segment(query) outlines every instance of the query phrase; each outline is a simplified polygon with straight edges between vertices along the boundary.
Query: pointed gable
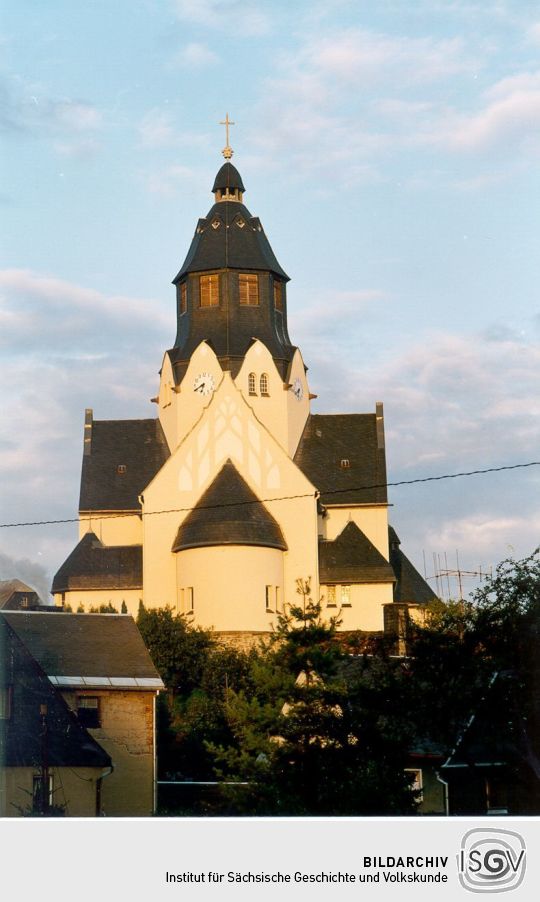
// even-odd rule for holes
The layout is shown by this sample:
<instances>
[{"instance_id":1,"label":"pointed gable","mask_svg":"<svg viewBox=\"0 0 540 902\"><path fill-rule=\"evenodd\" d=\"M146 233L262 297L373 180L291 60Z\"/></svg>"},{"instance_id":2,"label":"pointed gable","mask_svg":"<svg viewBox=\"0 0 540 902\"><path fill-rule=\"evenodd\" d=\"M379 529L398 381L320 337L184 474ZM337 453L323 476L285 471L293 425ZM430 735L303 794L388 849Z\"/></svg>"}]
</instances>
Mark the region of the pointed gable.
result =
<instances>
[{"instance_id":1,"label":"pointed gable","mask_svg":"<svg viewBox=\"0 0 540 902\"><path fill-rule=\"evenodd\" d=\"M196 507L190 512L179 529L171 551L177 552L190 548L223 545L253 545L286 550L287 546L284 539L279 525L242 477L230 459L229 459L199 500Z\"/></svg>"},{"instance_id":2,"label":"pointed gable","mask_svg":"<svg viewBox=\"0 0 540 902\"><path fill-rule=\"evenodd\" d=\"M395 577L392 569L389 563L362 531L355 522L350 521L334 541L321 541L319 545L319 562L320 582L324 584L333 583L348 583L393 582Z\"/></svg>"}]
</instances>

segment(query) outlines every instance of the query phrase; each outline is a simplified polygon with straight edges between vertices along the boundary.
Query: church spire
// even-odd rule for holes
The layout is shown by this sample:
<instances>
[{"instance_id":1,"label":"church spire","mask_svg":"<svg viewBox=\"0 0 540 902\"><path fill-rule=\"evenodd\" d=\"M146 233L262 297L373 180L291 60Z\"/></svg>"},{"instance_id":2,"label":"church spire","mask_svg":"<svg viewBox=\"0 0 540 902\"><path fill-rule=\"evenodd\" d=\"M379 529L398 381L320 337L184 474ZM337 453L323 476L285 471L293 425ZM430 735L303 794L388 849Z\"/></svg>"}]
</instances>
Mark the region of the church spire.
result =
<instances>
[{"instance_id":1,"label":"church spire","mask_svg":"<svg viewBox=\"0 0 540 902\"><path fill-rule=\"evenodd\" d=\"M280 265L264 232L261 222L243 205L244 183L236 167L227 159L216 175L212 189L215 202L206 217L199 219L188 253L180 270L173 281L177 288L178 329L174 348L170 352L177 380L181 379L192 354L201 341L209 341L225 369L230 369L235 376L253 339L258 339L266 345L284 378L295 350L290 341L287 328L286 284L290 279ZM227 127L232 124L227 116L225 123Z\"/></svg>"}]
</instances>

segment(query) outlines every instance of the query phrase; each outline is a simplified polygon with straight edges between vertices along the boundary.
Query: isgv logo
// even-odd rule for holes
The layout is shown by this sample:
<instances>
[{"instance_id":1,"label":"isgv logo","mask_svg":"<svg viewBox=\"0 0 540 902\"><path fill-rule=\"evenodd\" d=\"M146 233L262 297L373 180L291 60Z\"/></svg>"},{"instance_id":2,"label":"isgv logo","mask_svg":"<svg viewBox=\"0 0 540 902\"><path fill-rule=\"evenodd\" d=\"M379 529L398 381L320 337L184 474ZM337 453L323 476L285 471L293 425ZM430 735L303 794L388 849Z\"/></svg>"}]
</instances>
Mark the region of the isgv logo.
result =
<instances>
[{"instance_id":1,"label":"isgv logo","mask_svg":"<svg viewBox=\"0 0 540 902\"><path fill-rule=\"evenodd\" d=\"M497 893L513 890L521 884L524 878L526 865L526 848L524 840L519 833L507 830L485 829L478 828L468 831L463 837L458 858L458 868L460 884L467 890L473 892Z\"/></svg>"}]
</instances>

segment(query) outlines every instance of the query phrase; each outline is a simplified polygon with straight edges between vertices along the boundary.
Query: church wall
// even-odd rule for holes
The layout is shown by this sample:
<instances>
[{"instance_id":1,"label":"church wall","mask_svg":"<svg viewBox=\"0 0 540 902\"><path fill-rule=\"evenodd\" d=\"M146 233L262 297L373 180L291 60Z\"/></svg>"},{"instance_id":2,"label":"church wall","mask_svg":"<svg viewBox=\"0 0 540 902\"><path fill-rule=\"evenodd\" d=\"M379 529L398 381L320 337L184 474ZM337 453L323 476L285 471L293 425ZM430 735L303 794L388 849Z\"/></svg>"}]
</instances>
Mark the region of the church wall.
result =
<instances>
[{"instance_id":1,"label":"church wall","mask_svg":"<svg viewBox=\"0 0 540 902\"><path fill-rule=\"evenodd\" d=\"M223 378L223 371L214 352L208 344L202 341L193 354L183 379L175 391L167 392L163 386L173 377L168 359L162 370L160 398L170 398L170 403L165 406L159 405L159 417L172 453L193 428L212 399L212 394L204 394L200 391L195 390L195 380L203 373L210 374L217 389ZM208 308L211 314L214 308Z\"/></svg>"},{"instance_id":2,"label":"church wall","mask_svg":"<svg viewBox=\"0 0 540 902\"><path fill-rule=\"evenodd\" d=\"M328 618L332 616L338 615L341 621L339 630L357 630L382 631L384 627L384 612L383 605L392 602L393 596L393 583L379 583L369 584L350 584L350 607L342 607L341 602L341 585L335 585L336 606L328 606L328 585L321 586L322 612L324 617Z\"/></svg>"},{"instance_id":3,"label":"church wall","mask_svg":"<svg viewBox=\"0 0 540 902\"><path fill-rule=\"evenodd\" d=\"M138 545L142 544L143 534L142 519L139 513L125 514L121 512L94 512L90 514L81 514L79 522L79 540L88 532L92 532L106 545Z\"/></svg>"},{"instance_id":4,"label":"church wall","mask_svg":"<svg viewBox=\"0 0 540 902\"><path fill-rule=\"evenodd\" d=\"M288 376L291 387L296 379L302 384L302 398L297 400L291 388L286 388L269 351L262 342L256 340L247 353L235 382L257 417L266 427L292 459L295 452L310 412L309 391L306 378L304 365L299 351L295 352ZM260 392L260 378L263 373L268 376L269 389L267 397ZM255 374L256 394L249 393L249 373Z\"/></svg>"},{"instance_id":5,"label":"church wall","mask_svg":"<svg viewBox=\"0 0 540 902\"><path fill-rule=\"evenodd\" d=\"M141 587L133 589L111 589L97 590L93 589L83 590L79 589L62 593L56 593L53 597L56 605L71 605L72 611L76 612L79 605L83 605L87 614L91 607L98 608L102 605L112 604L120 614L123 600L128 608L127 613L136 618L138 614L139 603L143 596L143 591Z\"/></svg>"},{"instance_id":6,"label":"church wall","mask_svg":"<svg viewBox=\"0 0 540 902\"><path fill-rule=\"evenodd\" d=\"M178 588L184 591L184 599L180 593L177 610L187 614L188 597L186 590L194 588L193 605L194 621L199 625L217 630L270 631L276 616L276 596L279 611L283 609L283 552L277 549L248 546L217 546L188 549L177 554ZM266 590L269 586L269 611L266 606Z\"/></svg>"},{"instance_id":7,"label":"church wall","mask_svg":"<svg viewBox=\"0 0 540 902\"><path fill-rule=\"evenodd\" d=\"M377 506L335 507L327 507L327 516L323 521L324 533L323 537L329 541L335 540L345 527L349 521L353 521L387 560L389 559L388 531L388 509L386 504Z\"/></svg>"},{"instance_id":8,"label":"church wall","mask_svg":"<svg viewBox=\"0 0 540 902\"><path fill-rule=\"evenodd\" d=\"M284 590L286 599L295 597L296 578L312 577L314 592L318 590L317 524L314 488L264 426L255 417L252 410L232 381L229 373L225 373L221 385L210 400L204 414L144 492L144 514L174 508L179 512L144 516L143 567L145 607L160 607L166 604L175 605L177 597L175 557L171 550L179 527L229 457L280 525L289 550L284 556ZM307 496L279 502L281 496Z\"/></svg>"}]
</instances>

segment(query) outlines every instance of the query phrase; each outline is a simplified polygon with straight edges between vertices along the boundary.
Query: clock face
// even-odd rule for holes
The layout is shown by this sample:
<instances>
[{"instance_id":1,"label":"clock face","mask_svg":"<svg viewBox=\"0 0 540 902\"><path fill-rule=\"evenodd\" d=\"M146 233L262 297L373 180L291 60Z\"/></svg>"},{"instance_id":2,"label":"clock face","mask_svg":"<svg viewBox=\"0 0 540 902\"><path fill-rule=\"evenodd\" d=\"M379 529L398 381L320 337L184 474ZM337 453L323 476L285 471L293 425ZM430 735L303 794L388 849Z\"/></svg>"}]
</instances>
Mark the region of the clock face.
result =
<instances>
[{"instance_id":1,"label":"clock face","mask_svg":"<svg viewBox=\"0 0 540 902\"><path fill-rule=\"evenodd\" d=\"M304 393L303 387L301 382L299 378L296 378L293 383L292 388L293 393L298 401L302 400Z\"/></svg>"},{"instance_id":2,"label":"clock face","mask_svg":"<svg viewBox=\"0 0 540 902\"><path fill-rule=\"evenodd\" d=\"M209 396L215 389L215 381L213 375L207 372L204 372L197 375L193 384L193 391L202 396Z\"/></svg>"}]
</instances>

